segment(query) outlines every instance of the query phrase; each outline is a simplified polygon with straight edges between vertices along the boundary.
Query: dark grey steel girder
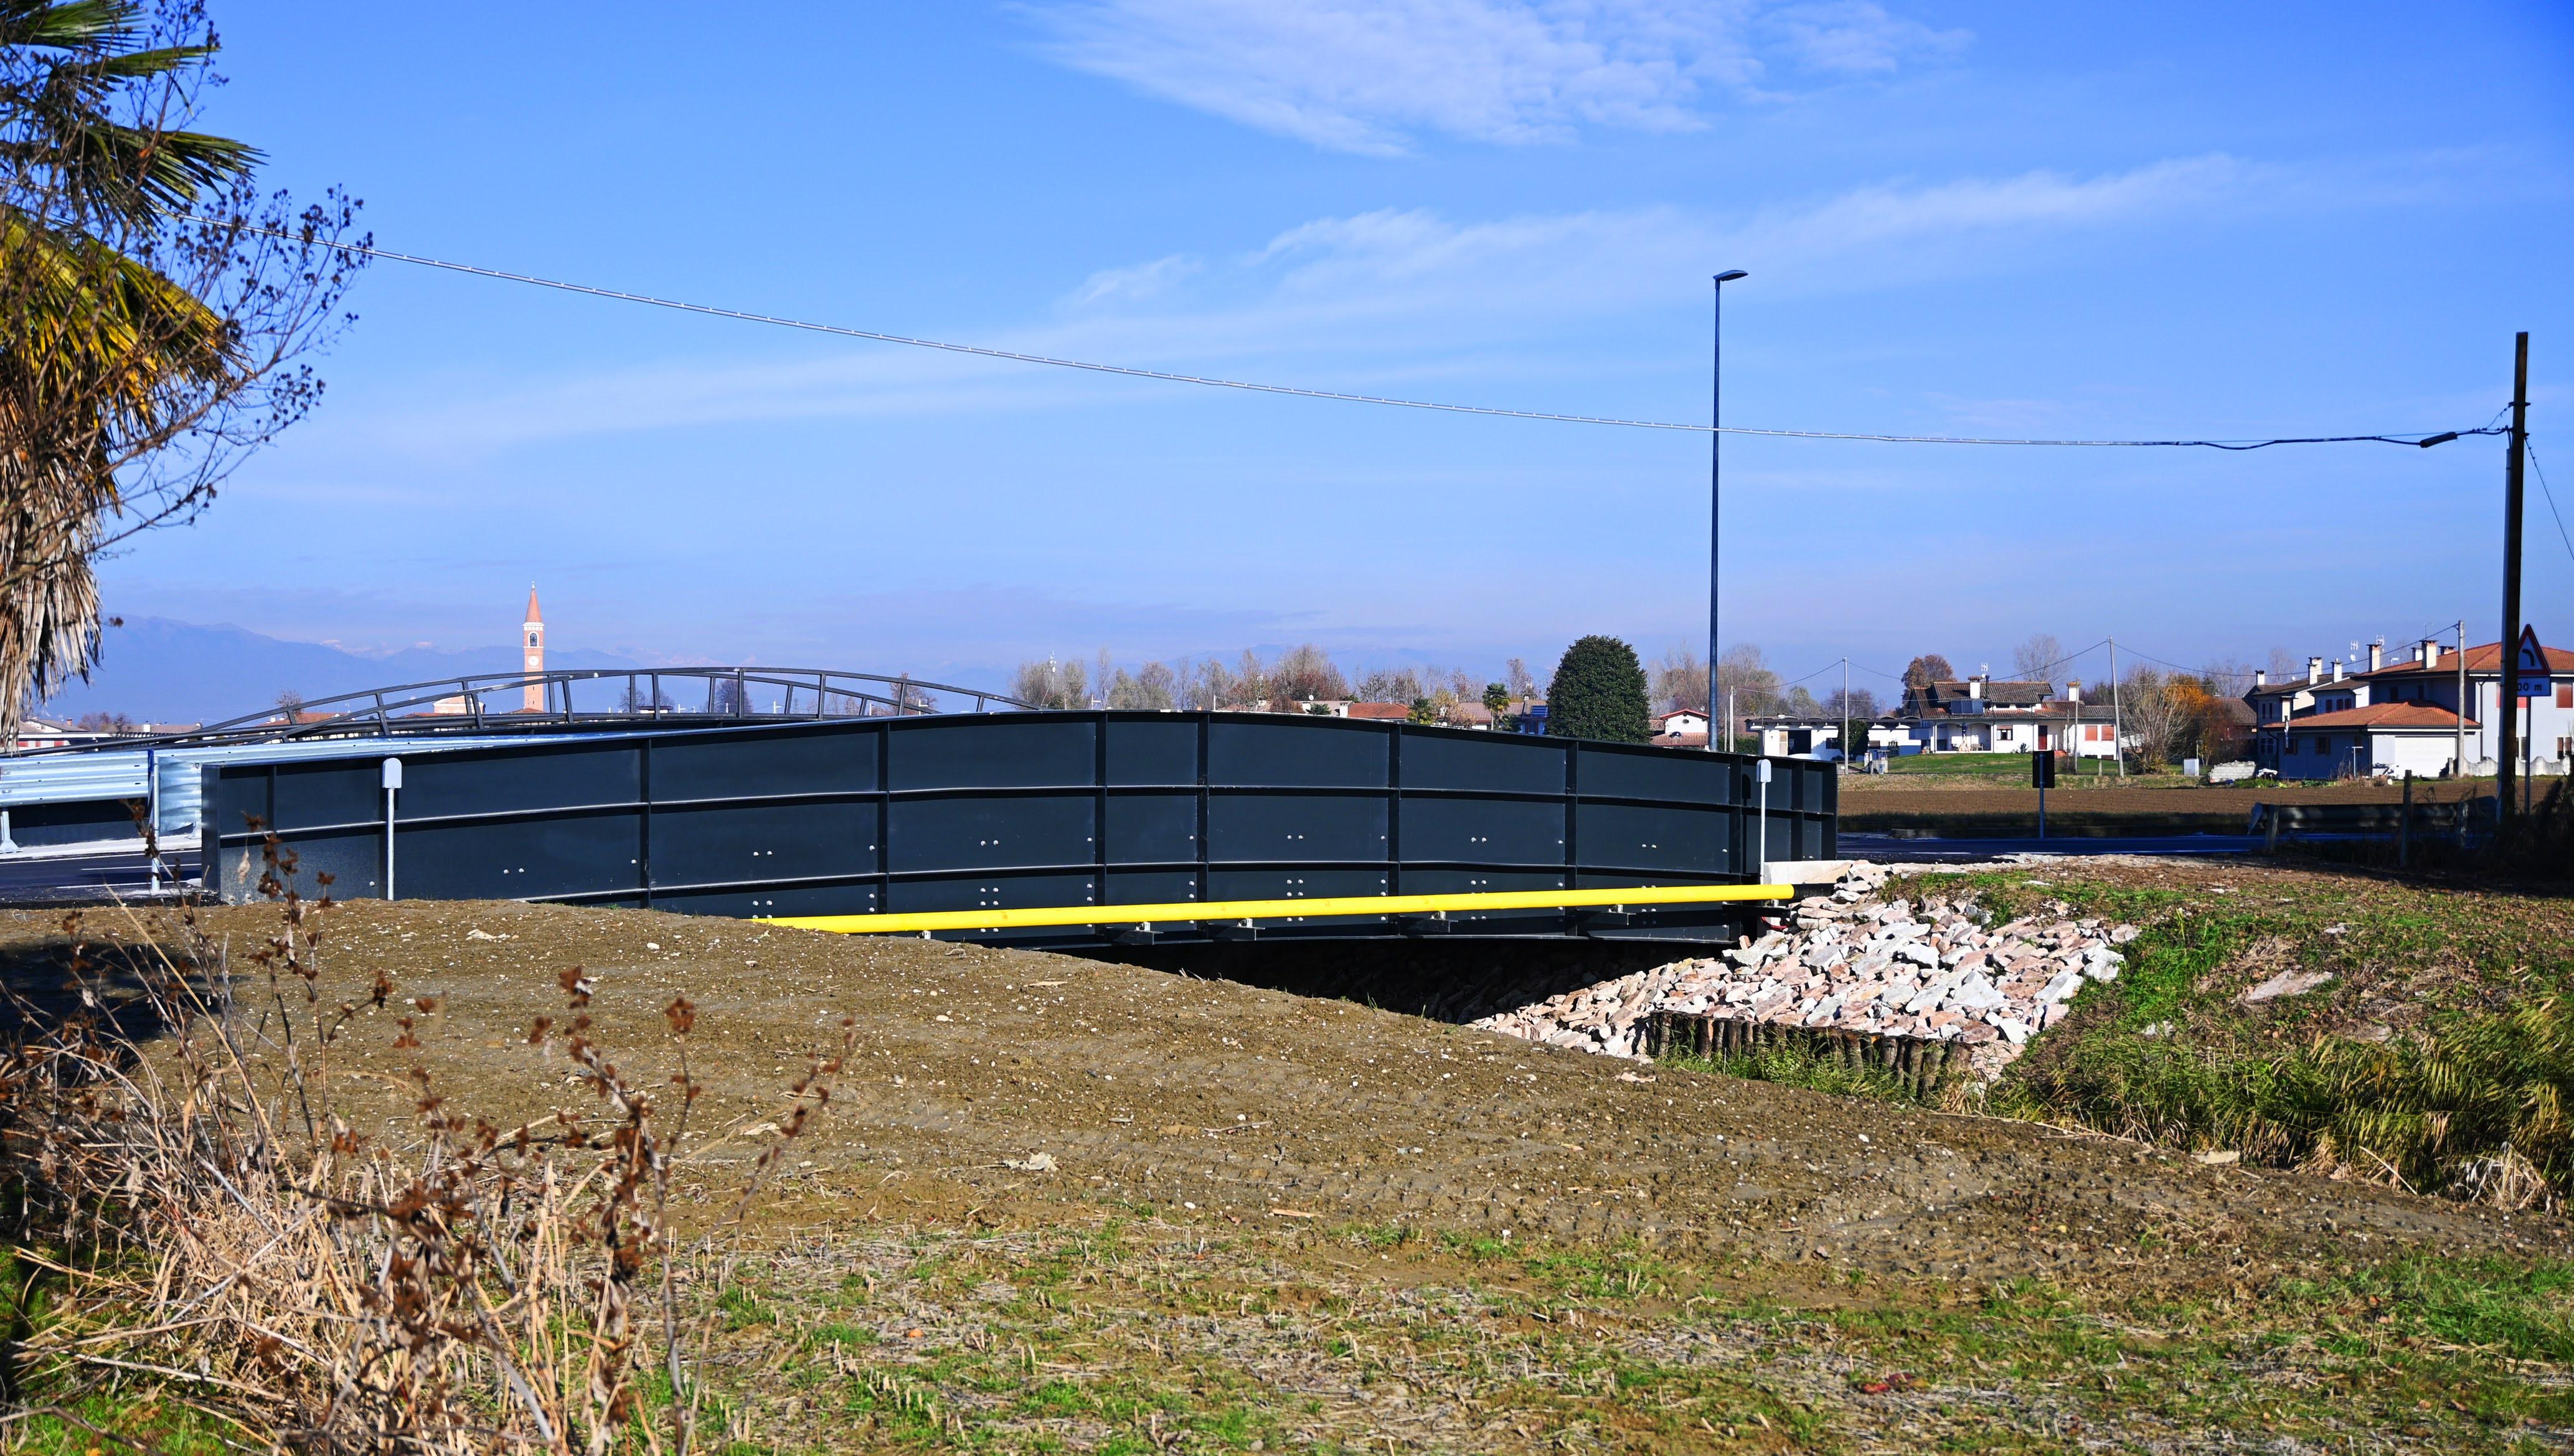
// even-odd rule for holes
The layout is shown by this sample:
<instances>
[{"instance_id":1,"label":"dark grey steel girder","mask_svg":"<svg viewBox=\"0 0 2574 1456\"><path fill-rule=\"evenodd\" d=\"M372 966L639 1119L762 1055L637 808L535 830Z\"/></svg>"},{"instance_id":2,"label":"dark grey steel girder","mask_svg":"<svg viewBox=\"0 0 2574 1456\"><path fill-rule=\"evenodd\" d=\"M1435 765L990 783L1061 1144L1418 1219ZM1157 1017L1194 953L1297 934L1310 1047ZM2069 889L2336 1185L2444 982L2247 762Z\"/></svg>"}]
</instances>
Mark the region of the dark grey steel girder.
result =
<instances>
[{"instance_id":1,"label":"dark grey steel girder","mask_svg":"<svg viewBox=\"0 0 2574 1456\"><path fill-rule=\"evenodd\" d=\"M1765 801L1752 756L1281 714L1087 712L921 716L619 733L425 754L407 761L389 823L380 749L323 759L209 766L204 847L208 886L229 902L253 898L269 831L293 853L308 887L326 869L341 897L381 895L390 838L404 898L514 898L753 917L1758 881L1763 861L1833 857L1836 842L1837 772L1830 762L1776 758ZM1454 933L1554 935L1597 932L1620 917L1552 909L1490 913ZM1618 932L1707 938L1745 912L1739 907L1692 907L1626 917ZM1390 916L1350 916L1258 929L1262 937L1418 933ZM955 931L954 938L1006 943L1098 943L1095 930Z\"/></svg>"}]
</instances>

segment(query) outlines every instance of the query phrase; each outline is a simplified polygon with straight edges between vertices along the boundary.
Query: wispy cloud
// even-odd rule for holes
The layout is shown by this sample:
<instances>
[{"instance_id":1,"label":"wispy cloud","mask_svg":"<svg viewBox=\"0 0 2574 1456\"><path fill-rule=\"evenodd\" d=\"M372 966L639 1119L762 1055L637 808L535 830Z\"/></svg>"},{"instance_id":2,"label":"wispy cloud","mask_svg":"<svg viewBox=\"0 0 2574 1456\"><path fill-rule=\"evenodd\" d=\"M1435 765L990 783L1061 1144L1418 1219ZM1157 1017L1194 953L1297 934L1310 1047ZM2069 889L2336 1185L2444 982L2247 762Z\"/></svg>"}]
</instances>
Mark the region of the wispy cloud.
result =
<instances>
[{"instance_id":1,"label":"wispy cloud","mask_svg":"<svg viewBox=\"0 0 2574 1456\"><path fill-rule=\"evenodd\" d=\"M2087 178L2046 171L1927 185L1881 184L1731 218L1667 207L1459 221L1428 210L1386 210L1307 221L1227 260L1177 256L1095 273L1064 296L1053 318L974 342L1036 354L1338 388L1430 392L1526 376L1597 375L1600 328L1622 315L1700 299L1713 264L1752 268L1767 299L1845 293L2001 267L2066 239L2300 199L2318 206L2337 193L2280 170L2213 155ZM495 391L420 389L387 416L335 416L319 430L418 455L465 456L546 439L762 421L1018 411L1168 396L1186 386L1156 386L971 358L873 347L838 355L786 362L660 363Z\"/></svg>"},{"instance_id":2,"label":"wispy cloud","mask_svg":"<svg viewBox=\"0 0 2574 1456\"><path fill-rule=\"evenodd\" d=\"M1135 267L1105 270L1093 274L1073 293L1072 302L1079 305L1145 300L1161 295L1183 280L1203 270L1202 260L1186 255L1172 255Z\"/></svg>"},{"instance_id":3,"label":"wispy cloud","mask_svg":"<svg viewBox=\"0 0 2574 1456\"><path fill-rule=\"evenodd\" d=\"M1586 125L1653 131L1701 128L1703 106L1715 94L1759 94L1782 72L1835 78L1883 74L1912 59L1955 51L1967 36L1897 17L1869 0L1771 5L1749 0L1075 0L1029 11L1048 34L1047 52L1063 64L1250 126L1336 150L1380 154L1404 153L1423 130L1501 144L1563 141Z\"/></svg>"}]
</instances>

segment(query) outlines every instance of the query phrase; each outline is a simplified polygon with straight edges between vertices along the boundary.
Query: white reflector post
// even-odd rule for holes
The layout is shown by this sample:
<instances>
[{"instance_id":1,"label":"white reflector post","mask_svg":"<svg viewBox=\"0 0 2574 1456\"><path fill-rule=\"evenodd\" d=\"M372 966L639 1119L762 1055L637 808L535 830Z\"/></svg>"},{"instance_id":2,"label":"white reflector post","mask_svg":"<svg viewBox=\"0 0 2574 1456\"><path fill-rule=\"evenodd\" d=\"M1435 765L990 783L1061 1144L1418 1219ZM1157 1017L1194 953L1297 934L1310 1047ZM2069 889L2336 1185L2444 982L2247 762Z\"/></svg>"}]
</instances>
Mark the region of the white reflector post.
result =
<instances>
[{"instance_id":1,"label":"white reflector post","mask_svg":"<svg viewBox=\"0 0 2574 1456\"><path fill-rule=\"evenodd\" d=\"M384 793L384 896L389 901L395 899L395 837L397 792L402 784L403 763L399 757L387 757L382 762L381 780Z\"/></svg>"}]
</instances>

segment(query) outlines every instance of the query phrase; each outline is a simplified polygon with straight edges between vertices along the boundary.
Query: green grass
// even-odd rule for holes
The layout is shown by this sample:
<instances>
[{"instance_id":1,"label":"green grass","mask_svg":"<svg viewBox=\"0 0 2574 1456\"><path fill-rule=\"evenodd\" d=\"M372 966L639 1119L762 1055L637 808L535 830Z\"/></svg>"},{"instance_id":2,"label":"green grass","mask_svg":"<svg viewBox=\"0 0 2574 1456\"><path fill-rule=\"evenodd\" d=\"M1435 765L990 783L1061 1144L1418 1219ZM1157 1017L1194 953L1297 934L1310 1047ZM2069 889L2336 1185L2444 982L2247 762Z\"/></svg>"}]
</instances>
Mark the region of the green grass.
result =
<instances>
[{"instance_id":1,"label":"green grass","mask_svg":"<svg viewBox=\"0 0 2574 1456\"><path fill-rule=\"evenodd\" d=\"M1375 1229L1294 1230L1213 1245L1196 1229L1149 1226L1111 1246L1076 1231L944 1234L960 1266L1024 1289L1050 1269L1063 1297L995 1306L913 1285L880 1241L858 1240L833 1260L878 1261L889 1315L970 1331L952 1348L882 1347L852 1369L814 1345L738 1358L777 1373L755 1396L761 1439L782 1450L1165 1451L1436 1449L1857 1450L1900 1440L1909 1450L2033 1451L2191 1444L2511 1453L2557 1448L2574 1429L2574 1265L2425 1259L2321 1271L2242 1292L2184 1297L2020 1279L1978 1289L1885 1275L1827 1276L1735 1260L1679 1258L1640 1244L1561 1245L1449 1235L1386 1242ZM793 1310L793 1273L766 1294ZM806 1413L789 1420L777 1409L788 1388Z\"/></svg>"},{"instance_id":2,"label":"green grass","mask_svg":"<svg viewBox=\"0 0 2574 1456\"><path fill-rule=\"evenodd\" d=\"M1850 1064L1822 1049L1793 1043L1778 1043L1751 1053L1720 1056L1670 1055L1660 1059L1678 1067L1844 1095L1866 1096L1920 1105L1934 1099L1906 1079L1881 1067Z\"/></svg>"},{"instance_id":3,"label":"green grass","mask_svg":"<svg viewBox=\"0 0 2574 1456\"><path fill-rule=\"evenodd\" d=\"M2224 896L2064 881L2033 888L2015 871L1954 877L1947 889L1967 888L2008 916L2048 893L2070 899L2077 912L2143 925L2117 981L2089 986L1992 1091L1987 1111L2082 1124L2185 1148L2232 1149L2279 1166L2313 1162L2429 1192L2491 1179L2507 1153L2518 1175L2539 1177L2560 1196L2574 1190L2574 950L2562 901L2318 875ZM2290 969L2329 977L2311 991L2247 1006L2236 998L2250 982Z\"/></svg>"},{"instance_id":4,"label":"green grass","mask_svg":"<svg viewBox=\"0 0 2574 1456\"><path fill-rule=\"evenodd\" d=\"M2029 755L2015 752L1979 753L1952 752L1925 753L1893 757L1888 762L1888 774L1955 778L1991 779L2025 787L2029 774Z\"/></svg>"}]
</instances>

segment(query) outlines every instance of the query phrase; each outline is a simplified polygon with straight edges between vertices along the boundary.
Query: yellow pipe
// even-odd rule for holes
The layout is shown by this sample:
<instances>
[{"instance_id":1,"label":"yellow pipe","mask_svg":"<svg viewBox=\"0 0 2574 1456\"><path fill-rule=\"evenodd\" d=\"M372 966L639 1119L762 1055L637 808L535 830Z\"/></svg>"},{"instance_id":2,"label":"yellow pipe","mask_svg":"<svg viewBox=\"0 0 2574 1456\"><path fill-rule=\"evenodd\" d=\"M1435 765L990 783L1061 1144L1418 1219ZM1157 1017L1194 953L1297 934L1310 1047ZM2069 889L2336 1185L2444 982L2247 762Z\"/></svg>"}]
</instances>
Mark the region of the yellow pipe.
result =
<instances>
[{"instance_id":1,"label":"yellow pipe","mask_svg":"<svg viewBox=\"0 0 2574 1456\"><path fill-rule=\"evenodd\" d=\"M1795 897L1793 885L1755 884L1546 890L1303 898L838 915L773 917L768 923L840 933L891 933L946 930L1250 920L1276 918L1604 906L1644 906L1739 901L1776 901Z\"/></svg>"}]
</instances>

